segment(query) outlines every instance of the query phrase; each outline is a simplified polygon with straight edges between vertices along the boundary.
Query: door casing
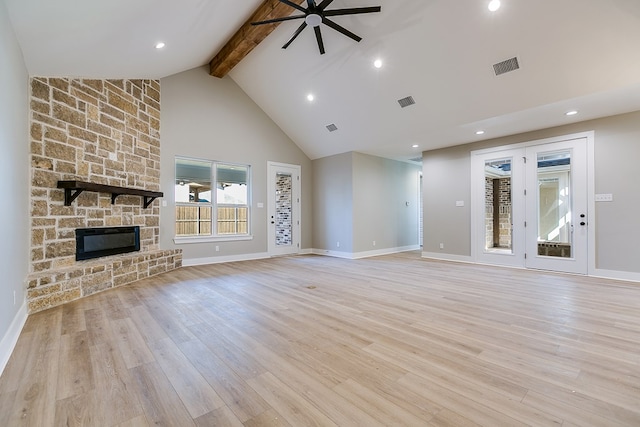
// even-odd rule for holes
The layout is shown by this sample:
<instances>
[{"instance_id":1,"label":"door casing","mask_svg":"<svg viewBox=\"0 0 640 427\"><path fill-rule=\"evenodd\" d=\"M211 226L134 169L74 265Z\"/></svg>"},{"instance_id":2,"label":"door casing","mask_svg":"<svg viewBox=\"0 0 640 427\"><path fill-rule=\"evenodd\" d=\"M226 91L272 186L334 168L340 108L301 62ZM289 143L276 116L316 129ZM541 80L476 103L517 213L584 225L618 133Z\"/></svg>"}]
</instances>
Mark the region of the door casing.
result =
<instances>
[{"instance_id":1,"label":"door casing","mask_svg":"<svg viewBox=\"0 0 640 427\"><path fill-rule=\"evenodd\" d=\"M510 266L524 268L548 269L553 271L589 274L595 270L595 243L594 164L594 131L585 132L485 149L471 151L471 257L473 261L486 264ZM485 207L484 172L485 160L497 158L510 157L518 164L526 157L535 151L538 146L542 151L547 147L557 147L570 146L574 140L580 140L585 146L585 164L586 172L584 194L584 205L575 208L586 211L587 226L573 231L583 233L585 252L581 255L585 260L584 265L577 268L566 268L566 266L540 265L535 262L526 262L538 254L531 254L534 245L530 244L525 248L525 242L532 239L525 236L524 220L533 214L526 212L527 206L524 195L519 194L520 190L524 193L527 178L524 167L519 167L512 177L514 190L513 207L513 254L496 254L483 252L484 240L484 211ZM576 210L576 214L582 213Z\"/></svg>"}]
</instances>

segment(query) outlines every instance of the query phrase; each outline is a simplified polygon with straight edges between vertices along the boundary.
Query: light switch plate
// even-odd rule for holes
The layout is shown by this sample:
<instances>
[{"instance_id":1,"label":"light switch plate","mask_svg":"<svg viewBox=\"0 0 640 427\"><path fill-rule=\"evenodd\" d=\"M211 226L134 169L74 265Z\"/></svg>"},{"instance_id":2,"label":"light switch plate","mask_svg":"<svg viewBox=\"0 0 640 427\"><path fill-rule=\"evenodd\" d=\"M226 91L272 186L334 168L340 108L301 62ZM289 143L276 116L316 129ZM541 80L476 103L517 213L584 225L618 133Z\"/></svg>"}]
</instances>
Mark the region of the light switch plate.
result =
<instances>
[{"instance_id":1,"label":"light switch plate","mask_svg":"<svg viewBox=\"0 0 640 427\"><path fill-rule=\"evenodd\" d=\"M595 201L598 202L612 202L613 200L613 194L609 193L605 193L607 194L596 194L595 197Z\"/></svg>"},{"instance_id":2,"label":"light switch plate","mask_svg":"<svg viewBox=\"0 0 640 427\"><path fill-rule=\"evenodd\" d=\"M463 207L464 205L464 201L456 201L456 207Z\"/></svg>"}]
</instances>

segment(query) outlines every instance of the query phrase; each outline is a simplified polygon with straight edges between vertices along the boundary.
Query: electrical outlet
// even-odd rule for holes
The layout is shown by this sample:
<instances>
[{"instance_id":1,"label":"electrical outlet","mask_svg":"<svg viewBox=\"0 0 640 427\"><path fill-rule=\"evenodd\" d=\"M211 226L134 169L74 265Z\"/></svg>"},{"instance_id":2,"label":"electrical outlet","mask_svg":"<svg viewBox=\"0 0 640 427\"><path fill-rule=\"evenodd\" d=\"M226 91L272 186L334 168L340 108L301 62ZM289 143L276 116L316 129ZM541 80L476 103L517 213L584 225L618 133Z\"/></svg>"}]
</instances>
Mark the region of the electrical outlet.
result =
<instances>
[{"instance_id":1,"label":"electrical outlet","mask_svg":"<svg viewBox=\"0 0 640 427\"><path fill-rule=\"evenodd\" d=\"M444 243L440 243L439 246L439 247L441 250L444 249Z\"/></svg>"},{"instance_id":2,"label":"electrical outlet","mask_svg":"<svg viewBox=\"0 0 640 427\"><path fill-rule=\"evenodd\" d=\"M215 251L218 252L219 252L220 248L217 244L215 247Z\"/></svg>"},{"instance_id":3,"label":"electrical outlet","mask_svg":"<svg viewBox=\"0 0 640 427\"><path fill-rule=\"evenodd\" d=\"M373 242L373 246L376 246L376 242L375 239Z\"/></svg>"},{"instance_id":4,"label":"electrical outlet","mask_svg":"<svg viewBox=\"0 0 640 427\"><path fill-rule=\"evenodd\" d=\"M336 245L336 247L338 247L339 249L340 245L340 242L338 241Z\"/></svg>"}]
</instances>

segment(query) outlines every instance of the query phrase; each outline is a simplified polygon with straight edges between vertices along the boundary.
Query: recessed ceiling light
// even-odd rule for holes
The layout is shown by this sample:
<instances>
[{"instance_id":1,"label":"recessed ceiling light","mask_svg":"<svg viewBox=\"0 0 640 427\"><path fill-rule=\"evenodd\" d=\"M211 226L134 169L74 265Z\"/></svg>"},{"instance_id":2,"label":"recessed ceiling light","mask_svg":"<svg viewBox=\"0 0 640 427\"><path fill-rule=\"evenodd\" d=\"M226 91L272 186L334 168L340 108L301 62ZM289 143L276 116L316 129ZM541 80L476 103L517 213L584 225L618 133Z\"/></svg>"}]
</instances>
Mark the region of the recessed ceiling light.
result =
<instances>
[{"instance_id":1,"label":"recessed ceiling light","mask_svg":"<svg viewBox=\"0 0 640 427\"><path fill-rule=\"evenodd\" d=\"M500 8L501 4L500 0L491 0L488 5L488 7L489 11L494 12L498 10Z\"/></svg>"},{"instance_id":2,"label":"recessed ceiling light","mask_svg":"<svg viewBox=\"0 0 640 427\"><path fill-rule=\"evenodd\" d=\"M310 93L310 94L307 95L307 100L310 102L314 101L315 98L314 95Z\"/></svg>"},{"instance_id":3,"label":"recessed ceiling light","mask_svg":"<svg viewBox=\"0 0 640 427\"><path fill-rule=\"evenodd\" d=\"M572 116L578 114L578 111L574 110L573 110L566 112L565 115L568 116Z\"/></svg>"},{"instance_id":4,"label":"recessed ceiling light","mask_svg":"<svg viewBox=\"0 0 640 427\"><path fill-rule=\"evenodd\" d=\"M155 46L156 49L161 49L165 47L165 43L163 42L158 42Z\"/></svg>"},{"instance_id":5,"label":"recessed ceiling light","mask_svg":"<svg viewBox=\"0 0 640 427\"><path fill-rule=\"evenodd\" d=\"M374 64L374 67L379 69L380 68L381 68L383 64L381 59L376 59L373 64Z\"/></svg>"},{"instance_id":6,"label":"recessed ceiling light","mask_svg":"<svg viewBox=\"0 0 640 427\"><path fill-rule=\"evenodd\" d=\"M418 144L414 144L413 146L412 144L412 148L417 148L420 146Z\"/></svg>"},{"instance_id":7,"label":"recessed ceiling light","mask_svg":"<svg viewBox=\"0 0 640 427\"><path fill-rule=\"evenodd\" d=\"M474 133L477 135L482 135L486 132L483 130L479 130Z\"/></svg>"}]
</instances>

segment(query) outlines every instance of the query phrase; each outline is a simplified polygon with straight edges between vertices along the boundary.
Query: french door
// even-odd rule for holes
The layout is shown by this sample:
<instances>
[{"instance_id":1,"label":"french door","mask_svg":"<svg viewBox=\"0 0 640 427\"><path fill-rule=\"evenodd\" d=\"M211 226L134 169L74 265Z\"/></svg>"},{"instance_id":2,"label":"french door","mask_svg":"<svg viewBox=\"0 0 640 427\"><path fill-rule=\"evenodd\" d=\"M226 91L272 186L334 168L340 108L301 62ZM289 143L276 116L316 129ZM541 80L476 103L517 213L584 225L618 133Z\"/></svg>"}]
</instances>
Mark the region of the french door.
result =
<instances>
[{"instance_id":1,"label":"french door","mask_svg":"<svg viewBox=\"0 0 640 427\"><path fill-rule=\"evenodd\" d=\"M268 205L268 252L270 256L277 256L290 255L299 253L301 232L300 217L300 165L290 165L272 162L268 162L268 195L267 199Z\"/></svg>"},{"instance_id":2,"label":"french door","mask_svg":"<svg viewBox=\"0 0 640 427\"><path fill-rule=\"evenodd\" d=\"M480 262L573 273L587 274L589 239L588 227L587 138L576 138L552 142L520 146L512 148L478 152L472 154L472 169L475 196L472 211L475 225L473 238L474 256Z\"/></svg>"}]
</instances>

